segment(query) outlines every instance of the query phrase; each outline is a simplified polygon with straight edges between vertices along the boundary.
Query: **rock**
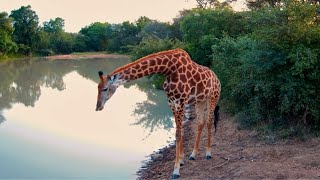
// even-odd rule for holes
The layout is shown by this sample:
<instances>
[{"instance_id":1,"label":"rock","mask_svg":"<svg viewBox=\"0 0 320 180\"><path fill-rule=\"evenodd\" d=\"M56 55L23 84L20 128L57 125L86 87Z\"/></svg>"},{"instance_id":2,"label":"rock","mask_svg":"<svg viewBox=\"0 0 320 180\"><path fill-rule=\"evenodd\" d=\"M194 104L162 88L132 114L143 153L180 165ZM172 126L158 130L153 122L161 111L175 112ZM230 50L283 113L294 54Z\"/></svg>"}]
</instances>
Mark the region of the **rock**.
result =
<instances>
[{"instance_id":1,"label":"rock","mask_svg":"<svg viewBox=\"0 0 320 180\"><path fill-rule=\"evenodd\" d=\"M159 158L163 158L163 155L161 154L153 154L149 157L151 157L151 160L155 160Z\"/></svg>"}]
</instances>

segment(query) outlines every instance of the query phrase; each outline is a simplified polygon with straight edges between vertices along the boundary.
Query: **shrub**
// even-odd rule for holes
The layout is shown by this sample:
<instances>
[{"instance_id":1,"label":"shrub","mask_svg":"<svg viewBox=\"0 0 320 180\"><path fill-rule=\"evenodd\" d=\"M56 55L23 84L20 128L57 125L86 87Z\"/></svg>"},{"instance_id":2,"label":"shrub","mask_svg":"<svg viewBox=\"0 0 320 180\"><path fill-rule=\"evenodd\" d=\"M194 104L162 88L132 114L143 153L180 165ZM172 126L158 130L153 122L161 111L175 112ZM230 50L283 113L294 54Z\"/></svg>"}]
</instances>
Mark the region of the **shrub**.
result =
<instances>
[{"instance_id":1,"label":"shrub","mask_svg":"<svg viewBox=\"0 0 320 180\"><path fill-rule=\"evenodd\" d=\"M294 127L302 125L312 127L312 129L320 129L320 59L320 28L316 13L318 7L308 4L295 2L287 5L281 9L274 8L252 12L251 17L255 22L259 22L257 26L253 27L253 33L243 36L235 38L235 37L226 36L212 47L213 55L213 68L220 78L222 83L222 100L230 112L234 113L242 127L252 127L267 123L272 129L282 133L283 137L300 133ZM292 130L285 131L285 127Z\"/></svg>"}]
</instances>

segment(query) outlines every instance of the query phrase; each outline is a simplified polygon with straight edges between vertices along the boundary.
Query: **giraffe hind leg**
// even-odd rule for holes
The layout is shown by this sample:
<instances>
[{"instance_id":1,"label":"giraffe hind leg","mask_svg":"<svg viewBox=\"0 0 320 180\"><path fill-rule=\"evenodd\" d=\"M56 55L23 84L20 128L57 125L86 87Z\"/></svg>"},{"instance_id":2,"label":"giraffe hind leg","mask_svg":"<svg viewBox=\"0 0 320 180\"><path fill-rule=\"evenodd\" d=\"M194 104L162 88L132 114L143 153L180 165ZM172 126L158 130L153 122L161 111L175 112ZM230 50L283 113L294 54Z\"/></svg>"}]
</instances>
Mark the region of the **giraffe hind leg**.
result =
<instances>
[{"instance_id":1,"label":"giraffe hind leg","mask_svg":"<svg viewBox=\"0 0 320 180\"><path fill-rule=\"evenodd\" d=\"M198 153L200 140L201 138L202 131L205 125L205 111L207 103L205 100L204 102L200 102L196 104L196 115L198 126L197 124L197 129L195 139L194 148L191 155L189 156L189 160L195 160L195 157Z\"/></svg>"},{"instance_id":2,"label":"giraffe hind leg","mask_svg":"<svg viewBox=\"0 0 320 180\"><path fill-rule=\"evenodd\" d=\"M206 159L211 159L212 155L211 154L211 140L213 135L212 132L212 123L214 123L215 129L216 131L216 126L217 124L216 119L213 119L213 114L216 114L215 109L217 102L217 100L213 98L211 98L209 107L207 113L207 138L206 155ZM214 122L211 121L214 120Z\"/></svg>"}]
</instances>

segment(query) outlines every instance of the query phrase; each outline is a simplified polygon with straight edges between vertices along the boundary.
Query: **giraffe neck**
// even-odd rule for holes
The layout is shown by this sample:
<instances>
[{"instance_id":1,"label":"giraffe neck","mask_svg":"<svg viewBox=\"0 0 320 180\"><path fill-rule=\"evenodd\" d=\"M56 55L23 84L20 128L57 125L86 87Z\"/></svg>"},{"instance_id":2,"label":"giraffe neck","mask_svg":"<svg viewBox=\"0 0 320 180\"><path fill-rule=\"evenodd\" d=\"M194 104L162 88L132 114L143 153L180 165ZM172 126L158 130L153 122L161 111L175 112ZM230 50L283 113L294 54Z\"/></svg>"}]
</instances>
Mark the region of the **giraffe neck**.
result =
<instances>
[{"instance_id":1,"label":"giraffe neck","mask_svg":"<svg viewBox=\"0 0 320 180\"><path fill-rule=\"evenodd\" d=\"M182 50L178 49L175 50L167 51L150 55L128 64L117 69L110 74L111 78L115 80L116 80L117 84L120 85L126 82L128 82L148 75L155 74L162 74L166 76L170 76L177 68L177 64L179 63L179 59L182 58L190 58L186 52Z\"/></svg>"}]
</instances>

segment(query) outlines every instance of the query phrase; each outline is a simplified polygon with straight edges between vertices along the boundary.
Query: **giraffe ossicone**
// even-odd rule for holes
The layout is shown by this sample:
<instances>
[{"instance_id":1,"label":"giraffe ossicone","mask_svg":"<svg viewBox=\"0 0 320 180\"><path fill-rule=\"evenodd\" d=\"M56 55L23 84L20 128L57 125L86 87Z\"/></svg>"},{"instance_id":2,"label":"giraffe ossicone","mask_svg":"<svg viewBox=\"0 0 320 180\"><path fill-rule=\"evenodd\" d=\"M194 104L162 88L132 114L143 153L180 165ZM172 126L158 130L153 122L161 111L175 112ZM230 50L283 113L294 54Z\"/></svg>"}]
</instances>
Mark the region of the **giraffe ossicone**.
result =
<instances>
[{"instance_id":1,"label":"giraffe ossicone","mask_svg":"<svg viewBox=\"0 0 320 180\"><path fill-rule=\"evenodd\" d=\"M108 99L110 99L120 85L133 80L155 73L162 74L167 78L163 85L163 88L167 95L168 99L168 103L174 115L176 126L176 156L172 178L178 178L180 175L180 164L183 164L184 157L182 132L183 130L182 123L184 119L191 120L196 119L197 127L197 133L195 137L195 141L193 151L189 159L195 159L195 157L198 152L200 139L202 131L205 125L207 125L208 135L206 149L206 158L210 160L211 156L212 120L214 120L214 126L216 127L218 120L218 111L219 109L217 105L220 96L221 88L220 81L213 71L207 67L199 65L192 60L187 52L181 49L175 49L173 50L163 51L146 56L136 61L123 66L115 70L106 76L100 70L98 73L100 80L98 87L98 95L96 107L96 111L101 111Z\"/></svg>"}]
</instances>

